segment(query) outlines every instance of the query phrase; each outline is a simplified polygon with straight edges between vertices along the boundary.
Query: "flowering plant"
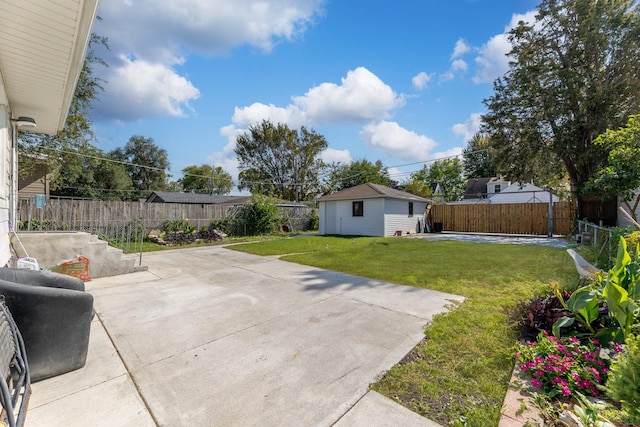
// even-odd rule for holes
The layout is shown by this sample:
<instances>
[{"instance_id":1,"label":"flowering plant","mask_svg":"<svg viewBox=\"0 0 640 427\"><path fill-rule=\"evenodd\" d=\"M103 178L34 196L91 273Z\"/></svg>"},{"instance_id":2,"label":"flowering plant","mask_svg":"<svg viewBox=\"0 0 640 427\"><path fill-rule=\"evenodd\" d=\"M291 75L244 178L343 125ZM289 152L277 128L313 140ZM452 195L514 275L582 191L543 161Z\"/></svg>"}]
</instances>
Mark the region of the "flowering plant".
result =
<instances>
[{"instance_id":1,"label":"flowering plant","mask_svg":"<svg viewBox=\"0 0 640 427\"><path fill-rule=\"evenodd\" d=\"M612 359L616 357L622 350L622 345L611 342L612 348L603 348L597 340L592 339L583 344L576 337L569 337L557 338L544 331L538 337L537 342L521 343L516 344L516 357L520 363L521 369L532 377L531 384L540 388L550 397L561 395L567 397L579 392L585 395L599 396L598 386L604 386Z\"/></svg>"}]
</instances>

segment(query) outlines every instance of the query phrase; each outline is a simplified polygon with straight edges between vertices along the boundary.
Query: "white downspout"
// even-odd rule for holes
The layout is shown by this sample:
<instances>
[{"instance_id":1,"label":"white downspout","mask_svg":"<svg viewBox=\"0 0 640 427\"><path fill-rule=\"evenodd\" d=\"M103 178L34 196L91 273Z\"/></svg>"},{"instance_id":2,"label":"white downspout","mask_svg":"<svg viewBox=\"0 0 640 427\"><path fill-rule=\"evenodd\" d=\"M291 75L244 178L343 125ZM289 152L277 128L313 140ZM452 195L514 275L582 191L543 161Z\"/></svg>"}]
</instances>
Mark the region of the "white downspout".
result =
<instances>
[{"instance_id":1,"label":"white downspout","mask_svg":"<svg viewBox=\"0 0 640 427\"><path fill-rule=\"evenodd\" d=\"M17 122L12 119L11 122L12 133L11 144L11 157L10 161L11 163L10 172L11 176L10 187L10 200L9 223L9 232L14 231L16 226L17 204L16 200L17 198Z\"/></svg>"}]
</instances>

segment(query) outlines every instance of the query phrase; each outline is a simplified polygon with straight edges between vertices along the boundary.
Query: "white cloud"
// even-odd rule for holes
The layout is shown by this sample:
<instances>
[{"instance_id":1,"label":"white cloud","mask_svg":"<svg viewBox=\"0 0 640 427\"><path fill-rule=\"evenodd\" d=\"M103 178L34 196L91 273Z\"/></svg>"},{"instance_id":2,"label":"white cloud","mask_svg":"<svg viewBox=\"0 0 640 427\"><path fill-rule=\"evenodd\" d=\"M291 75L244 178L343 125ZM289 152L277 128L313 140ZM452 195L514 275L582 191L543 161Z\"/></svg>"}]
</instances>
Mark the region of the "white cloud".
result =
<instances>
[{"instance_id":1,"label":"white cloud","mask_svg":"<svg viewBox=\"0 0 640 427\"><path fill-rule=\"evenodd\" d=\"M178 0L168 1L146 0L112 0L102 2L99 13L102 19L96 23L95 32L109 39L110 50L98 50L98 55L111 65L106 71L97 70L106 81L105 92L101 95L102 105L96 105L98 116L128 120L136 120L144 116L183 115L190 101L197 98L197 90L187 77L180 75L176 67L193 53L208 55L223 54L238 46L249 45L268 53L278 43L296 38L323 13L322 7L325 0L307 0L303 2L295 0ZM135 70L144 72L145 80L132 75ZM138 88L138 83L145 87Z\"/></svg>"},{"instance_id":2,"label":"white cloud","mask_svg":"<svg viewBox=\"0 0 640 427\"><path fill-rule=\"evenodd\" d=\"M237 161L233 150L237 136L248 129L248 127L267 119L273 123L283 123L292 128L298 128L303 125L311 127L323 124L342 124L346 125L361 124L380 121L390 116L391 111L402 106L405 101L404 95L399 95L366 68L361 67L347 73L346 77L341 80L341 84L323 83L308 90L305 95L292 97L292 103L284 107L268 104L256 103L243 107L236 107L232 119L232 124L220 128L220 135L228 139L228 143L224 150L213 154L211 158L216 165L226 166L233 176L237 178ZM395 141L402 140L395 150L396 154L409 150L419 152L421 148L429 149L434 143L427 138L400 128L394 123L396 130ZM349 150L338 150L329 148L320 155L324 161L348 163L352 160ZM374 141L377 137L371 127L369 134Z\"/></svg>"},{"instance_id":3,"label":"white cloud","mask_svg":"<svg viewBox=\"0 0 640 427\"><path fill-rule=\"evenodd\" d=\"M463 147L453 147L453 148L440 152L436 152L430 157L433 159L443 159L448 158L457 157L461 155L463 151Z\"/></svg>"},{"instance_id":4,"label":"white cloud","mask_svg":"<svg viewBox=\"0 0 640 427\"><path fill-rule=\"evenodd\" d=\"M331 148L328 148L322 152L320 156L323 161L327 163L333 163L350 164L352 160L351 154L348 149L340 150L335 149Z\"/></svg>"},{"instance_id":5,"label":"white cloud","mask_svg":"<svg viewBox=\"0 0 640 427\"><path fill-rule=\"evenodd\" d=\"M185 108L190 108L189 102L199 98L200 92L191 82L176 73L172 67L162 64L133 59L121 56L119 65L109 70L110 74L107 78L110 82L108 91L100 96L100 102L96 104L96 110L108 116L117 111L118 113L115 117L122 119L137 119L143 116L168 115L181 117L185 115Z\"/></svg>"},{"instance_id":6,"label":"white cloud","mask_svg":"<svg viewBox=\"0 0 640 427\"><path fill-rule=\"evenodd\" d=\"M457 59L452 62L451 69L454 72L460 71L462 72L466 71L468 67L466 62L461 59Z\"/></svg>"},{"instance_id":7,"label":"white cloud","mask_svg":"<svg viewBox=\"0 0 640 427\"><path fill-rule=\"evenodd\" d=\"M508 33L511 29L516 27L520 21L531 23L535 22L536 11L530 11L524 14L514 14L510 23L505 29L505 32L494 36L480 49L480 55L474 59L478 67L476 74L473 78L474 83L490 83L507 72L509 68L508 62L509 62L508 54L512 47L508 39Z\"/></svg>"},{"instance_id":8,"label":"white cloud","mask_svg":"<svg viewBox=\"0 0 640 427\"><path fill-rule=\"evenodd\" d=\"M307 124L306 113L294 105L290 105L285 108L279 107L272 104L253 103L249 106L239 108L235 107L232 119L233 123L238 126L245 129L252 125L260 122L263 120L267 120L273 123L283 123L294 129Z\"/></svg>"},{"instance_id":9,"label":"white cloud","mask_svg":"<svg viewBox=\"0 0 640 427\"><path fill-rule=\"evenodd\" d=\"M389 117L389 112L404 105L404 96L400 96L394 92L392 88L384 83L374 74L364 67L359 67L354 70L348 72L346 77L341 79L341 84L329 83L324 83L312 88L303 96L294 97L293 101L296 107L305 112L310 122L314 124L333 123L360 123Z\"/></svg>"},{"instance_id":10,"label":"white cloud","mask_svg":"<svg viewBox=\"0 0 640 427\"><path fill-rule=\"evenodd\" d=\"M383 121L379 121L365 126L360 134L365 143L372 148L383 152L391 157L406 160L424 159L428 158L429 153L436 145L435 141L425 136L403 128L395 122Z\"/></svg>"},{"instance_id":11,"label":"white cloud","mask_svg":"<svg viewBox=\"0 0 640 427\"><path fill-rule=\"evenodd\" d=\"M425 72L421 72L412 78L412 83L414 88L418 90L422 90L426 88L428 84L431 80L432 79L434 74L428 74Z\"/></svg>"},{"instance_id":12,"label":"white cloud","mask_svg":"<svg viewBox=\"0 0 640 427\"><path fill-rule=\"evenodd\" d=\"M464 123L460 123L452 125L452 130L455 135L462 137L463 140L466 141L470 140L480 129L481 121L481 113L473 113Z\"/></svg>"},{"instance_id":13,"label":"white cloud","mask_svg":"<svg viewBox=\"0 0 640 427\"><path fill-rule=\"evenodd\" d=\"M112 50L130 52L139 57L158 60L165 57L167 51L174 52L178 50L208 54L221 54L241 45L251 45L268 52L280 41L294 39L310 25L323 13L322 8L324 0L306 0L302 2L295 0L235 0L231 2L227 0L175 0L171 1L141 0L130 2L111 0L102 3L99 12L103 19L97 23L99 33L108 36Z\"/></svg>"},{"instance_id":14,"label":"white cloud","mask_svg":"<svg viewBox=\"0 0 640 427\"><path fill-rule=\"evenodd\" d=\"M467 53L471 51L472 48L462 39L458 39L454 48L454 50L451 56L451 66L449 70L445 72L440 74L438 81L441 84L455 79L456 74L466 72L468 68L467 62L460 58Z\"/></svg>"},{"instance_id":15,"label":"white cloud","mask_svg":"<svg viewBox=\"0 0 640 427\"><path fill-rule=\"evenodd\" d=\"M402 106L405 101L405 97L396 93L375 75L365 68L361 67L348 72L346 77L342 79L340 85L332 83L323 83L308 90L305 95L292 97L292 103L283 108L270 104L255 103L245 107L236 107L232 119L233 127L246 130L250 125L258 123L263 120L268 120L274 123L283 123L292 128L297 128L303 125L311 127L326 124L359 124L388 118L391 111Z\"/></svg>"},{"instance_id":16,"label":"white cloud","mask_svg":"<svg viewBox=\"0 0 640 427\"><path fill-rule=\"evenodd\" d=\"M442 73L439 77L439 83L443 83L454 79L455 78L455 74L451 71L446 71L448 72Z\"/></svg>"},{"instance_id":17,"label":"white cloud","mask_svg":"<svg viewBox=\"0 0 640 427\"><path fill-rule=\"evenodd\" d=\"M451 56L451 60L453 60L462 56L469 52L472 48L462 39L458 39L454 48L454 50Z\"/></svg>"}]
</instances>

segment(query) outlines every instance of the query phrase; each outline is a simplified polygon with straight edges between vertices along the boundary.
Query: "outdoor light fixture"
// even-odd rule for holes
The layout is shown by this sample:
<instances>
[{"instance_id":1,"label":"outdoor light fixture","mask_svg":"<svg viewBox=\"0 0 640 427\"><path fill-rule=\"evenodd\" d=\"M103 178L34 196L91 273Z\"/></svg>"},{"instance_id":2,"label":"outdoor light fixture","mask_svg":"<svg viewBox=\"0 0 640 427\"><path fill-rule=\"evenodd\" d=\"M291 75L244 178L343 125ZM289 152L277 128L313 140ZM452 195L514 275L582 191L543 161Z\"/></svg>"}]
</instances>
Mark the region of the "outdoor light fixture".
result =
<instances>
[{"instance_id":1,"label":"outdoor light fixture","mask_svg":"<svg viewBox=\"0 0 640 427\"><path fill-rule=\"evenodd\" d=\"M21 116L16 119L12 120L16 126L17 127L36 127L36 120L31 117L30 117Z\"/></svg>"}]
</instances>

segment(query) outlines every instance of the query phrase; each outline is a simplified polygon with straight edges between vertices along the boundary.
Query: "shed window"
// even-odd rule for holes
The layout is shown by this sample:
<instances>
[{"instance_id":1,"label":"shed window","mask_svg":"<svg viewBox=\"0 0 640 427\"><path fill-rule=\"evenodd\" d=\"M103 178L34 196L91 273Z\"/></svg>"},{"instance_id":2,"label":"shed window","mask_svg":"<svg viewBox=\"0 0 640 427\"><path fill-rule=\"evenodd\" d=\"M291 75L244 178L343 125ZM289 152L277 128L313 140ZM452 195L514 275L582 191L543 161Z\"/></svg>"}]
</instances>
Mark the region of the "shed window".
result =
<instances>
[{"instance_id":1,"label":"shed window","mask_svg":"<svg viewBox=\"0 0 640 427\"><path fill-rule=\"evenodd\" d=\"M356 217L357 216L363 216L363 201L355 201L353 202L352 203L352 216Z\"/></svg>"},{"instance_id":2,"label":"shed window","mask_svg":"<svg viewBox=\"0 0 640 427\"><path fill-rule=\"evenodd\" d=\"M413 207L414 209L413 202L408 202L408 213L409 217L413 217L414 212Z\"/></svg>"}]
</instances>

